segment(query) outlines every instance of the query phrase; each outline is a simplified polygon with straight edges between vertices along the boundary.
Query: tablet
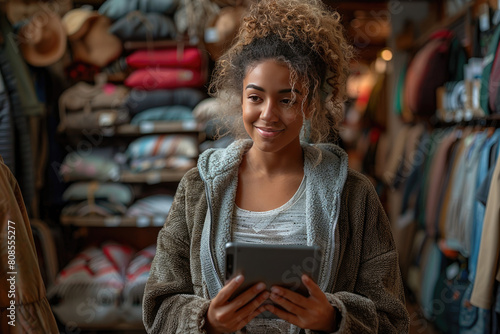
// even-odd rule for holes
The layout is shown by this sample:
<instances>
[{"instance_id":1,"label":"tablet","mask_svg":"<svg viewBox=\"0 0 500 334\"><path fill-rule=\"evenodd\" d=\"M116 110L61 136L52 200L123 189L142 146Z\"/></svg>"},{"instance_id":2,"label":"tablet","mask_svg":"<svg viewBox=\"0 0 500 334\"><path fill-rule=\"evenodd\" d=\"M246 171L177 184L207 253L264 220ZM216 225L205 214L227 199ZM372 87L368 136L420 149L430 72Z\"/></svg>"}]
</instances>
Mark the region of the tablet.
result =
<instances>
[{"instance_id":1,"label":"tablet","mask_svg":"<svg viewBox=\"0 0 500 334\"><path fill-rule=\"evenodd\" d=\"M245 278L244 282L235 292L231 297L230 300L253 285L259 282L264 282L269 290L274 285L284 287L301 294L305 296L309 295L307 288L303 284L301 278L302 274L306 274L316 282L318 277L319 267L321 256L319 246L291 245L255 244L236 242L231 242L226 244L226 282L238 275L243 274ZM270 318L276 318L273 314L266 311L259 317Z\"/></svg>"}]
</instances>

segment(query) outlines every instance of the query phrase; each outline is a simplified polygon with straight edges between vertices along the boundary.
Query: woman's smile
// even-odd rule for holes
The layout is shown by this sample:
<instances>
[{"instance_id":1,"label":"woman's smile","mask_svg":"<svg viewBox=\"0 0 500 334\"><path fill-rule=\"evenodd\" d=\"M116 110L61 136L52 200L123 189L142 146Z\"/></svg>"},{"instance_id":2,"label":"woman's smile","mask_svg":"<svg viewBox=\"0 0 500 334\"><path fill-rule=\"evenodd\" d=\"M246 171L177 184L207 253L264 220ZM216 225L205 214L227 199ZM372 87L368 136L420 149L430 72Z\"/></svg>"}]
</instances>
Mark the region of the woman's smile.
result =
<instances>
[{"instance_id":1,"label":"woman's smile","mask_svg":"<svg viewBox=\"0 0 500 334\"><path fill-rule=\"evenodd\" d=\"M266 138L273 138L277 136L283 132L285 130L281 129L277 129L268 127L264 127L256 126L255 127L260 135Z\"/></svg>"}]
</instances>

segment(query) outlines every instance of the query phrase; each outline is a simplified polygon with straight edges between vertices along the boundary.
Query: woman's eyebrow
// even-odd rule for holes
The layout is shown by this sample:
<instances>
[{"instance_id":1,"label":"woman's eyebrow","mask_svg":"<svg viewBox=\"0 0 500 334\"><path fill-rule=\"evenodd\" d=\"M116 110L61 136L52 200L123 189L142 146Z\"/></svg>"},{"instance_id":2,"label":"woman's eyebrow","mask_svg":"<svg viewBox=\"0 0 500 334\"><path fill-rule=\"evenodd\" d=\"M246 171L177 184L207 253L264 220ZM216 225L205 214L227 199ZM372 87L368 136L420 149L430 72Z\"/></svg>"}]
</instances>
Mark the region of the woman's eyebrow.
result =
<instances>
[{"instance_id":1,"label":"woman's eyebrow","mask_svg":"<svg viewBox=\"0 0 500 334\"><path fill-rule=\"evenodd\" d=\"M265 92L264 88L261 87L254 84L249 84L244 88L247 89L255 89L260 91ZM286 88L288 89L283 89L278 91L279 94L288 93L292 92L292 89L290 88ZM296 94L302 95L302 93L296 89L293 89L293 92L298 93Z\"/></svg>"},{"instance_id":2,"label":"woman's eyebrow","mask_svg":"<svg viewBox=\"0 0 500 334\"><path fill-rule=\"evenodd\" d=\"M264 92L266 91L261 87L254 84L248 84L245 89L254 89Z\"/></svg>"}]
</instances>

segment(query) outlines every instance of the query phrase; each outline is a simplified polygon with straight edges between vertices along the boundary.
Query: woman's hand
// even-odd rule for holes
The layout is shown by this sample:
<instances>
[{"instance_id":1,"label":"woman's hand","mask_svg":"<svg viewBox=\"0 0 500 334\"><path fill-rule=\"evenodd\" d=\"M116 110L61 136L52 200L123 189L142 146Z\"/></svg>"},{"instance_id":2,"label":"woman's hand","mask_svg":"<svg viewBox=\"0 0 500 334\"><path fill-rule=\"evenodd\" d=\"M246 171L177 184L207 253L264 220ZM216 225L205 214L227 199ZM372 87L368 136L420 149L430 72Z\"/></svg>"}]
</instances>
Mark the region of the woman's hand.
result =
<instances>
[{"instance_id":1,"label":"woman's hand","mask_svg":"<svg viewBox=\"0 0 500 334\"><path fill-rule=\"evenodd\" d=\"M279 305L282 309L270 304L265 304L265 309L273 313L280 318L285 320L303 329L308 329L330 333L337 330L336 319L336 310L329 302L323 292L315 282L306 275L302 275L302 281L309 291L309 298L285 288L273 286L271 289L271 294L270 298L275 304Z\"/></svg>"},{"instance_id":2,"label":"woman's hand","mask_svg":"<svg viewBox=\"0 0 500 334\"><path fill-rule=\"evenodd\" d=\"M262 304L270 296L270 292L264 291L266 287L264 283L259 283L252 286L231 301L227 301L236 290L244 282L244 277L239 275L225 285L211 302L207 312L205 328L209 334L219 333L234 332L244 327L250 321L265 310Z\"/></svg>"}]
</instances>

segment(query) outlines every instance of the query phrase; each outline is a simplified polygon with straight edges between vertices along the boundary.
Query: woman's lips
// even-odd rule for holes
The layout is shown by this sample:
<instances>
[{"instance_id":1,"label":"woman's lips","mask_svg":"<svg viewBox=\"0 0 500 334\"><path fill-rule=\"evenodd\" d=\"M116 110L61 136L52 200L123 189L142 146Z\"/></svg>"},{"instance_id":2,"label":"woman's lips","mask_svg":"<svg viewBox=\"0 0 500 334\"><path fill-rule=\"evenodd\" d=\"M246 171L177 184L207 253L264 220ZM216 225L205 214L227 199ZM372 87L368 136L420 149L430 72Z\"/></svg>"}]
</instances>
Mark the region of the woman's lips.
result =
<instances>
[{"instance_id":1,"label":"woman's lips","mask_svg":"<svg viewBox=\"0 0 500 334\"><path fill-rule=\"evenodd\" d=\"M256 127L257 130L261 136L268 138L274 137L280 134L283 130L284 129L279 129L260 127Z\"/></svg>"}]
</instances>

